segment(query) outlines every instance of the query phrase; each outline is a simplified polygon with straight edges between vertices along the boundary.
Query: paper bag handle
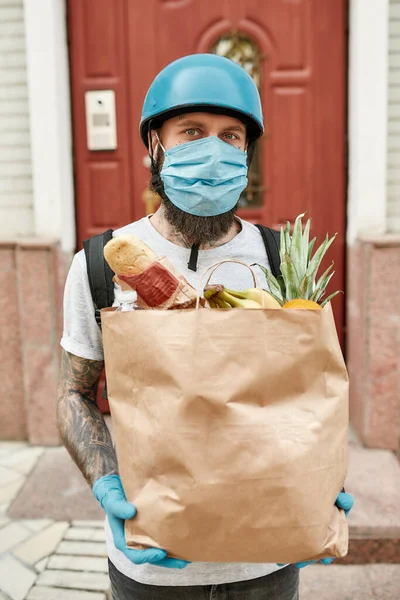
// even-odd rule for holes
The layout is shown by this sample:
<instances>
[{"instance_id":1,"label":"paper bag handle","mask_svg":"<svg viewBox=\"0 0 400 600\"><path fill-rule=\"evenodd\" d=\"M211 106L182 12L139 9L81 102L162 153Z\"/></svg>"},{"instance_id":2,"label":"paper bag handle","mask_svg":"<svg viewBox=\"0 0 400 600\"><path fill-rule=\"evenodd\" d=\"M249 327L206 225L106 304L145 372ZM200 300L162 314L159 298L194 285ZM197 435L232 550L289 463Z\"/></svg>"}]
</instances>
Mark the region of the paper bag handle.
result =
<instances>
[{"instance_id":1,"label":"paper bag handle","mask_svg":"<svg viewBox=\"0 0 400 600\"><path fill-rule=\"evenodd\" d=\"M205 286L210 282L211 278L214 273L222 264L227 263L236 263L247 267L250 271L253 277L254 287L260 287L259 282L256 275L254 270L251 266L244 262L236 259L227 259L217 263L206 269L202 276L197 292L196 309L198 309L200 301L200 295L203 291ZM208 278L205 282L205 279L208 274ZM263 300L263 305L264 303L264 297Z\"/></svg>"}]
</instances>

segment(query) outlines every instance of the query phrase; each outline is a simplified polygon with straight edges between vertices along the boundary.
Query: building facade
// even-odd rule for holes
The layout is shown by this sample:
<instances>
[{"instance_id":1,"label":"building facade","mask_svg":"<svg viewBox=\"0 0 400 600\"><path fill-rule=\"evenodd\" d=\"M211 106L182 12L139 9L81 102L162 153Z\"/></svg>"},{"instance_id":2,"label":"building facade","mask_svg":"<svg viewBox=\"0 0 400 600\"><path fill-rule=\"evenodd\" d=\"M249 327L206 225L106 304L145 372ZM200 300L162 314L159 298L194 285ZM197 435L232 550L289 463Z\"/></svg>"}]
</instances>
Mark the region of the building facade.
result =
<instances>
[{"instance_id":1,"label":"building facade","mask_svg":"<svg viewBox=\"0 0 400 600\"><path fill-rule=\"evenodd\" d=\"M137 131L143 94L157 70L176 57L194 51L219 52L243 63L258 83L263 101L268 131L251 175L251 188L241 206L242 217L272 225L308 209L321 236L329 225L339 232L335 262L346 289L342 305L335 306L339 333L345 349L351 384L350 421L367 446L400 450L400 294L397 283L400 273L400 1L390 0L305 0L295 3L273 0L261 14L258 2L233 2L217 13L213 2L150 2L144 6L135 0L41 0L39 10L37 0L0 0L0 276L0 370L4 393L0 413L0 439L29 439L32 443L57 444L59 440L55 424L55 406L62 314L62 292L70 260L86 236L139 218L154 208L155 199L146 193L148 168ZM111 91L116 99L117 149L98 152L88 150L86 92ZM178 45L172 38L177 22L187 23ZM153 23L144 36L140 22Z\"/></svg>"}]
</instances>

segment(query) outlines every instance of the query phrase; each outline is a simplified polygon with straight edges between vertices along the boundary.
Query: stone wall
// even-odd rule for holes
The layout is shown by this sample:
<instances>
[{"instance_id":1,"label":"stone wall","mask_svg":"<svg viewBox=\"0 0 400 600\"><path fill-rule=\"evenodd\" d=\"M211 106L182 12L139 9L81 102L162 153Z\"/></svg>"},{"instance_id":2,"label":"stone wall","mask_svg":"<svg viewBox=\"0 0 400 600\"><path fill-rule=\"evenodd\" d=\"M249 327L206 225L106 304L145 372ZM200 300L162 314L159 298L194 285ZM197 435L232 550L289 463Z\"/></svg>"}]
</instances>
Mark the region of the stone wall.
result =
<instances>
[{"instance_id":1,"label":"stone wall","mask_svg":"<svg viewBox=\"0 0 400 600\"><path fill-rule=\"evenodd\" d=\"M400 453L400 235L388 236L379 238L359 240L348 252L347 323L347 361L350 377L350 420L365 445L369 447L390 449Z\"/></svg>"},{"instance_id":2,"label":"stone wall","mask_svg":"<svg viewBox=\"0 0 400 600\"><path fill-rule=\"evenodd\" d=\"M0 415L0 439L22 440L27 439L33 444L59 444L59 438L55 422L55 407L60 351L59 343L62 325L62 294L68 262L60 252L57 243L50 241L26 240L13 242L0 242L0 374L1 392Z\"/></svg>"}]
</instances>

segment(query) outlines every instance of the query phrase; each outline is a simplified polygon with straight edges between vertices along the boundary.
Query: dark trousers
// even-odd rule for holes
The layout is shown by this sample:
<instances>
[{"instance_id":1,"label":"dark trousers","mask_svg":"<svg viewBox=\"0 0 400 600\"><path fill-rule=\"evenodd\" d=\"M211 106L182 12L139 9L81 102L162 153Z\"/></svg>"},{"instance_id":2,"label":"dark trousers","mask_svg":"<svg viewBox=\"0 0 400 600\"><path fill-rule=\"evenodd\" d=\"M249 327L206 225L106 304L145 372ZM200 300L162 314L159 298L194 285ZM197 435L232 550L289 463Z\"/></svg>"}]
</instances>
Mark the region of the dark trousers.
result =
<instances>
[{"instance_id":1,"label":"dark trousers","mask_svg":"<svg viewBox=\"0 0 400 600\"><path fill-rule=\"evenodd\" d=\"M127 577L118 571L114 565L109 561L109 572L113 600L298 600L299 596L298 588L299 584L299 571L294 565L290 565L264 577L241 582L207 586L160 586L141 584Z\"/></svg>"}]
</instances>

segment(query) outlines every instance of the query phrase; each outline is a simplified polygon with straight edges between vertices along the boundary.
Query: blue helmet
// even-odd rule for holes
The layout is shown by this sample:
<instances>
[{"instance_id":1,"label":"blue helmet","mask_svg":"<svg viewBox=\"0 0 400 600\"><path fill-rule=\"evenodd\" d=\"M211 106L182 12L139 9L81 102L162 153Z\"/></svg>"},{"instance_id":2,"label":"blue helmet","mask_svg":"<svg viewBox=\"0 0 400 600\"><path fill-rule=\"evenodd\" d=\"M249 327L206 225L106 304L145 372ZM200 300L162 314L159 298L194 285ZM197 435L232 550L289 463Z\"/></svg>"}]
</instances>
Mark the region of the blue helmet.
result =
<instances>
[{"instance_id":1,"label":"blue helmet","mask_svg":"<svg viewBox=\"0 0 400 600\"><path fill-rule=\"evenodd\" d=\"M197 109L204 111L228 114L240 119L246 124L249 137L253 140L257 139L263 132L263 118L260 97L257 87L250 75L241 66L227 58L212 54L193 54L179 59L166 66L155 78L148 91L144 102L140 126L140 134L145 145L148 146L148 132L150 122L154 120L152 127L156 127L165 120L174 116L187 112L193 112Z\"/></svg>"}]
</instances>

